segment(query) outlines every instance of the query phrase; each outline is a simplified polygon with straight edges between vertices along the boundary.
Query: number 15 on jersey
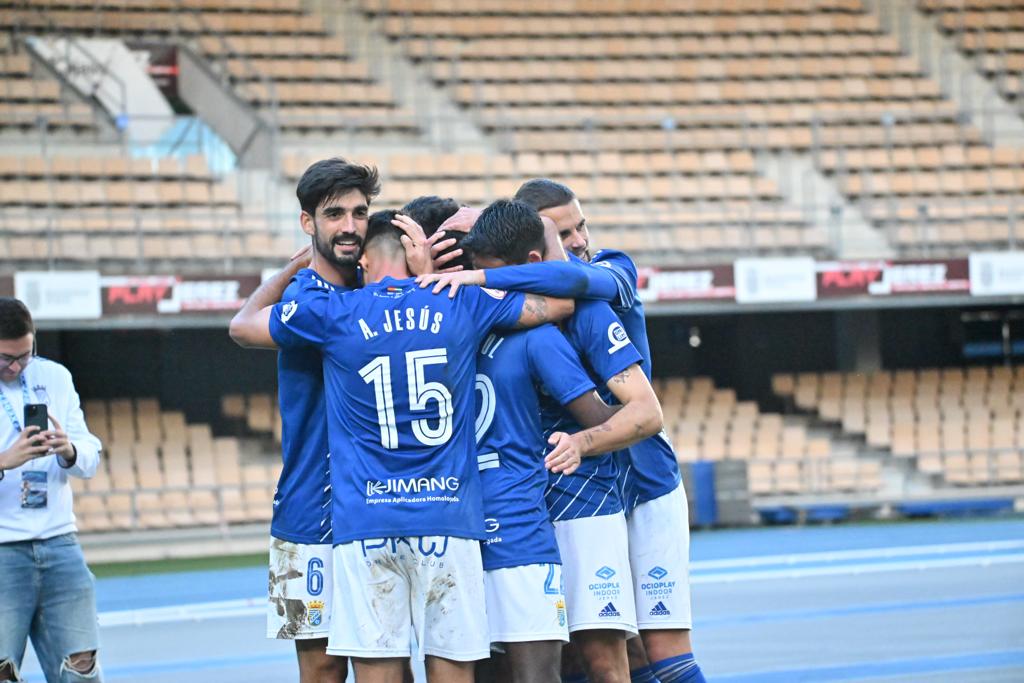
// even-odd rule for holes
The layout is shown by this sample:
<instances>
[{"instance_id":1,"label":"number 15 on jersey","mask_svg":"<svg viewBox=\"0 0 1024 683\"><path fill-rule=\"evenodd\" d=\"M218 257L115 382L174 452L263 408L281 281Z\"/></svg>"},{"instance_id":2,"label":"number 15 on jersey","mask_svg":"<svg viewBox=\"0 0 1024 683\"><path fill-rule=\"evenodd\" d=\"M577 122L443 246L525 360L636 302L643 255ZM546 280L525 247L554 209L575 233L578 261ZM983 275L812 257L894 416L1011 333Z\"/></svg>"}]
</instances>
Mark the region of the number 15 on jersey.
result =
<instances>
[{"instance_id":1,"label":"number 15 on jersey","mask_svg":"<svg viewBox=\"0 0 1024 683\"><path fill-rule=\"evenodd\" d=\"M430 425L431 418L419 418L412 421L413 436L421 443L428 446L444 445L452 437L453 403L450 391L440 382L425 380L425 369L432 365L445 365L447 361L447 350L442 348L406 352L404 360L407 377L410 411L424 411L430 408L429 401L436 401L438 413L437 425ZM388 449L396 449L398 445L398 430L396 422L392 383L392 364L390 356L378 356L358 370L365 383L373 385L382 445Z\"/></svg>"}]
</instances>

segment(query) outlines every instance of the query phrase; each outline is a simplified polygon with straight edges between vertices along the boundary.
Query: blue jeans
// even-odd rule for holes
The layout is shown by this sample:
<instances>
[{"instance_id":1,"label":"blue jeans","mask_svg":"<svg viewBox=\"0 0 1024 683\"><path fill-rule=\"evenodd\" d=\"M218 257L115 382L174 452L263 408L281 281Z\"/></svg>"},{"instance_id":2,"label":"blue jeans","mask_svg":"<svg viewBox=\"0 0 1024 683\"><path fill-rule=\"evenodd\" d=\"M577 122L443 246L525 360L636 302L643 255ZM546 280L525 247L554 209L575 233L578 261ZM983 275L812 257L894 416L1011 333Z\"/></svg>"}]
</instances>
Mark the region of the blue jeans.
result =
<instances>
[{"instance_id":1,"label":"blue jeans","mask_svg":"<svg viewBox=\"0 0 1024 683\"><path fill-rule=\"evenodd\" d=\"M48 683L98 683L101 679L98 663L88 674L77 673L70 664L70 655L98 651L98 634L93 575L87 568L76 534L70 533L47 539L0 544L0 671L5 663L16 672L20 669L27 641L30 637Z\"/></svg>"}]
</instances>

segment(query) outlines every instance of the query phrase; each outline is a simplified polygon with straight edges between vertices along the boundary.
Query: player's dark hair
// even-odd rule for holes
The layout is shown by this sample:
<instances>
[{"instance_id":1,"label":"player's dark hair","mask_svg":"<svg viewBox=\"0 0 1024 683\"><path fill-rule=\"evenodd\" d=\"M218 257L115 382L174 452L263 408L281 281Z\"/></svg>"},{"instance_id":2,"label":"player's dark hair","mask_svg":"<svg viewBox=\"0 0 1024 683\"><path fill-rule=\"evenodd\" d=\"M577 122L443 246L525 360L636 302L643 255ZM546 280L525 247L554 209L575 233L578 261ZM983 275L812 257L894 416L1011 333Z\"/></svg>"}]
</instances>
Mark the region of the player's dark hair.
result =
<instances>
[{"instance_id":1,"label":"player's dark hair","mask_svg":"<svg viewBox=\"0 0 1024 683\"><path fill-rule=\"evenodd\" d=\"M466 242L471 233L467 233L460 230L450 230L446 234L442 240L455 239L455 243L438 254L438 256L444 256L458 249L463 249L463 253L452 261L446 262L443 268L447 268L457 266L462 266L464 270L473 270L472 251L466 247Z\"/></svg>"},{"instance_id":2,"label":"player's dark hair","mask_svg":"<svg viewBox=\"0 0 1024 683\"><path fill-rule=\"evenodd\" d=\"M34 333L34 325L30 312L23 302L13 297L0 297L0 339L7 340L19 339L30 333Z\"/></svg>"},{"instance_id":3,"label":"player's dark hair","mask_svg":"<svg viewBox=\"0 0 1024 683\"><path fill-rule=\"evenodd\" d=\"M410 217L421 226L428 237L434 234L441 225L459 210L460 206L453 198L444 198L434 195L420 196L409 202L401 209L401 213Z\"/></svg>"},{"instance_id":4,"label":"player's dark hair","mask_svg":"<svg viewBox=\"0 0 1024 683\"><path fill-rule=\"evenodd\" d=\"M316 162L307 168L297 184L296 195L303 211L311 215L315 214L316 209L324 204L353 190L359 190L369 203L380 193L379 173L375 167L353 163L338 157L334 157Z\"/></svg>"},{"instance_id":5,"label":"player's dark hair","mask_svg":"<svg viewBox=\"0 0 1024 683\"><path fill-rule=\"evenodd\" d=\"M564 184L545 178L534 178L524 183L517 192L514 198L529 205L539 212L549 208L565 205L573 201L576 197L572 190Z\"/></svg>"},{"instance_id":6,"label":"player's dark hair","mask_svg":"<svg viewBox=\"0 0 1024 683\"><path fill-rule=\"evenodd\" d=\"M501 259L509 264L522 264L528 262L529 251L536 250L543 255L547 251L544 236L544 225L538 212L528 204L515 200L498 200L486 208L479 217L472 231L462 244L475 255Z\"/></svg>"},{"instance_id":7,"label":"player's dark hair","mask_svg":"<svg viewBox=\"0 0 1024 683\"><path fill-rule=\"evenodd\" d=\"M378 242L375 247L379 248L383 246L382 242L388 242L387 246L393 249L402 250L401 237L404 233L401 229L393 225L392 221L399 212L395 210L388 209L375 212L368 217L367 231L364 241L364 251L370 248L374 242Z\"/></svg>"}]
</instances>

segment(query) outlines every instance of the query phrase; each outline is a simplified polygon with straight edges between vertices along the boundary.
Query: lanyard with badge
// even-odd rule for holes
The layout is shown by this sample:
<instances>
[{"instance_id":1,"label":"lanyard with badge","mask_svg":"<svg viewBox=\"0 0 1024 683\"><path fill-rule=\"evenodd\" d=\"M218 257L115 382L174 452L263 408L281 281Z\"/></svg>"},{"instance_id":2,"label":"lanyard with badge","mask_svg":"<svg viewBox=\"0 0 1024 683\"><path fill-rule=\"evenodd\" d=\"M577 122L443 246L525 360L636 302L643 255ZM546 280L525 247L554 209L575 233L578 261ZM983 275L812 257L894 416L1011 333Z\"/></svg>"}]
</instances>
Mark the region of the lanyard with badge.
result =
<instances>
[{"instance_id":1,"label":"lanyard with badge","mask_svg":"<svg viewBox=\"0 0 1024 683\"><path fill-rule=\"evenodd\" d=\"M47 487L48 481L47 470L37 470L23 469L21 487L21 508L26 509L42 509L47 507L48 497ZM0 389L0 400L6 413L14 428L16 433L20 433L22 429L21 423L12 405L4 392ZM20 381L24 405L31 403L27 382L24 371L19 377Z\"/></svg>"}]
</instances>

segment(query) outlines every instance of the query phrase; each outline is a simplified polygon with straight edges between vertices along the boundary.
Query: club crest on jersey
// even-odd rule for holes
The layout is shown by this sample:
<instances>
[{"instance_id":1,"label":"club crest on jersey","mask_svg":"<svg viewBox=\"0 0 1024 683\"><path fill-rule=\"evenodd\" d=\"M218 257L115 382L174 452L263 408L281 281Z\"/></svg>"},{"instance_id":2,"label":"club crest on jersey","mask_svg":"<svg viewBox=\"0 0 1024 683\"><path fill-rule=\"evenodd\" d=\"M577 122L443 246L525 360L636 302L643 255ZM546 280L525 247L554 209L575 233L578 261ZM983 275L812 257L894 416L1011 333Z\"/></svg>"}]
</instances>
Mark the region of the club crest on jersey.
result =
<instances>
[{"instance_id":1,"label":"club crest on jersey","mask_svg":"<svg viewBox=\"0 0 1024 683\"><path fill-rule=\"evenodd\" d=\"M280 316L281 323L287 323L297 310L299 303L293 300L285 304L282 308Z\"/></svg>"},{"instance_id":2,"label":"club crest on jersey","mask_svg":"<svg viewBox=\"0 0 1024 683\"><path fill-rule=\"evenodd\" d=\"M506 290L492 289L494 288L481 287L481 290L486 293L490 296L495 299L500 300L504 299L507 294Z\"/></svg>"},{"instance_id":3,"label":"club crest on jersey","mask_svg":"<svg viewBox=\"0 0 1024 683\"><path fill-rule=\"evenodd\" d=\"M318 600L312 600L307 605L307 620L310 626L321 626L323 613L324 603Z\"/></svg>"},{"instance_id":4,"label":"club crest on jersey","mask_svg":"<svg viewBox=\"0 0 1024 683\"><path fill-rule=\"evenodd\" d=\"M622 325L618 322L614 322L609 325L607 332L608 341L611 345L608 350L608 354L612 354L629 345L630 341L628 336Z\"/></svg>"}]
</instances>

